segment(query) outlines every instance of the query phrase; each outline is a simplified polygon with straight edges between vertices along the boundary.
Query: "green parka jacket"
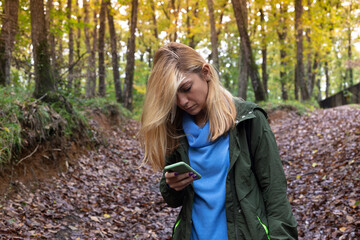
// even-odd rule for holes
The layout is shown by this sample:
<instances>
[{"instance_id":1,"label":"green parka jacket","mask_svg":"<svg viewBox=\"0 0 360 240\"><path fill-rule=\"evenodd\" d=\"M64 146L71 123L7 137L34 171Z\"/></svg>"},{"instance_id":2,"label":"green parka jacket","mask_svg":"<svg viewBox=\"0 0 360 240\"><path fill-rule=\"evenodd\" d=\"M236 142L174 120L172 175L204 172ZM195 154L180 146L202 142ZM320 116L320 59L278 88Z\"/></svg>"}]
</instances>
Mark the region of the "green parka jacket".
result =
<instances>
[{"instance_id":1,"label":"green parka jacket","mask_svg":"<svg viewBox=\"0 0 360 240\"><path fill-rule=\"evenodd\" d=\"M286 193L287 185L275 138L267 121L267 113L255 104L234 98L237 110L236 127L229 131L229 147L230 165L226 181L226 198L225 203L227 222L228 240L297 239L297 223L293 215ZM167 204L171 207L183 206L173 228L173 240L189 240L191 234L192 206L194 195L194 190L192 184L181 191L176 191L167 186L164 175L160 182L160 191ZM181 161L189 164L187 139L183 137L178 148L166 159L166 165ZM248 146L244 122L252 120L250 131L251 137L251 142ZM252 153L254 167L252 171L252 162L249 151L249 147Z\"/></svg>"}]
</instances>

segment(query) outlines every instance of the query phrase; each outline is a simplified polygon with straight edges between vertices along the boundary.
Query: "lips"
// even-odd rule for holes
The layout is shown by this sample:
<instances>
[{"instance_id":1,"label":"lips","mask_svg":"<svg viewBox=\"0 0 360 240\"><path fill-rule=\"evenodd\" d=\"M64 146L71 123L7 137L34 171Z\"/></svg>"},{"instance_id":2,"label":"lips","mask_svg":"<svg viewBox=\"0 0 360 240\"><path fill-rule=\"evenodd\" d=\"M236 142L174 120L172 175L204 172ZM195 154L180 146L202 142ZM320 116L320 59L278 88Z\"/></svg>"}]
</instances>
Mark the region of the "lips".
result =
<instances>
[{"instance_id":1,"label":"lips","mask_svg":"<svg viewBox=\"0 0 360 240\"><path fill-rule=\"evenodd\" d=\"M184 108L186 109L184 110L188 112L193 110L196 106L197 105L194 105L188 108Z\"/></svg>"}]
</instances>

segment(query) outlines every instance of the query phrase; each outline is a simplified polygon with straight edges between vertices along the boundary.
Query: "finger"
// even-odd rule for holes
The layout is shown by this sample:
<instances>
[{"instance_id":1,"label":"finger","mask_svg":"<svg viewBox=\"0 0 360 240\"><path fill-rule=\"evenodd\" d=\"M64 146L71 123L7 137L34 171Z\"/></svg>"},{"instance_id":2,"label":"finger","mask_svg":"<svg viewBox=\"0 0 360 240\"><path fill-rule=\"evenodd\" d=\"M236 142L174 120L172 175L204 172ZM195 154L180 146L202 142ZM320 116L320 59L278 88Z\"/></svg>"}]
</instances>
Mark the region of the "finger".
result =
<instances>
[{"instance_id":1,"label":"finger","mask_svg":"<svg viewBox=\"0 0 360 240\"><path fill-rule=\"evenodd\" d=\"M170 185L170 184L178 182L188 177L193 175L193 173L192 172L184 173L180 174L175 172L171 172L169 173L165 173L166 183Z\"/></svg>"},{"instance_id":2,"label":"finger","mask_svg":"<svg viewBox=\"0 0 360 240\"><path fill-rule=\"evenodd\" d=\"M181 179L181 180L174 183L169 184L169 186L177 191L179 191L183 189L193 182L194 181L194 177L187 174L185 178Z\"/></svg>"},{"instance_id":3,"label":"finger","mask_svg":"<svg viewBox=\"0 0 360 240\"><path fill-rule=\"evenodd\" d=\"M176 172L166 172L165 174L165 178L168 179L174 178L180 174Z\"/></svg>"}]
</instances>

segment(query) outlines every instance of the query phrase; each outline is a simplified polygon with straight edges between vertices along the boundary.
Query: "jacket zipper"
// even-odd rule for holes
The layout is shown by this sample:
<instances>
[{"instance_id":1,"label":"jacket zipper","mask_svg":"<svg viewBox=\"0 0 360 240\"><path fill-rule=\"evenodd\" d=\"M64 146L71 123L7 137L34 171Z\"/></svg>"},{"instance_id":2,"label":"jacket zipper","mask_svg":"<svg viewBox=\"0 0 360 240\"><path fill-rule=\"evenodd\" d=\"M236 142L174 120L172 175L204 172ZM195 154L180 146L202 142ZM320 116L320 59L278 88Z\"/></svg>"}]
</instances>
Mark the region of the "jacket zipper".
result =
<instances>
[{"instance_id":1,"label":"jacket zipper","mask_svg":"<svg viewBox=\"0 0 360 240\"><path fill-rule=\"evenodd\" d=\"M172 237L173 237L176 229L180 223L181 222L181 218L179 218L179 219L175 224L173 230L173 232Z\"/></svg>"},{"instance_id":2,"label":"jacket zipper","mask_svg":"<svg viewBox=\"0 0 360 240\"><path fill-rule=\"evenodd\" d=\"M237 208L236 195L234 177L234 169L232 169L231 172L230 181L231 187L233 198L234 209L233 214L235 230L235 234L236 240L240 239L238 237L238 231L236 219L236 211L235 211Z\"/></svg>"},{"instance_id":3,"label":"jacket zipper","mask_svg":"<svg viewBox=\"0 0 360 240\"><path fill-rule=\"evenodd\" d=\"M270 238L268 229L266 225L262 223L262 222L259 216L257 216L257 218L260 223L264 229L267 236L268 240L272 240Z\"/></svg>"}]
</instances>

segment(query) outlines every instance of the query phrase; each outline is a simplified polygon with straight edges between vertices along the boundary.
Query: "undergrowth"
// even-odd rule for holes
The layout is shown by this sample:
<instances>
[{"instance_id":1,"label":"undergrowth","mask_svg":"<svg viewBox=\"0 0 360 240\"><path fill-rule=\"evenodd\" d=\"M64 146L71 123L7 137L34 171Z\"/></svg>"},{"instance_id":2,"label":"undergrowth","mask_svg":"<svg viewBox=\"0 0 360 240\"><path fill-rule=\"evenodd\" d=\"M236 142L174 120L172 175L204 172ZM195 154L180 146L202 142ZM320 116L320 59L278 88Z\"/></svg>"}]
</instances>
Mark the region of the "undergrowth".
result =
<instances>
[{"instance_id":1,"label":"undergrowth","mask_svg":"<svg viewBox=\"0 0 360 240\"><path fill-rule=\"evenodd\" d=\"M312 111L319 108L318 102L314 101L301 102L293 100L284 101L280 100L269 100L271 101L261 102L257 103L267 111L270 112L276 110L292 110L296 112L300 115L302 115L310 111Z\"/></svg>"},{"instance_id":2,"label":"undergrowth","mask_svg":"<svg viewBox=\"0 0 360 240\"><path fill-rule=\"evenodd\" d=\"M79 138L83 141L88 138L91 143L93 131L89 125L86 109L96 109L106 115L115 110L125 117L131 117L131 113L123 108L121 105L113 101L102 98L86 99L76 97L70 94L66 95L60 93L60 101L48 103L33 98L31 91L16 87L0 87L0 123L0 169L5 165L12 162L16 163L18 157L25 148L30 149L43 142L56 138L62 138L74 140Z\"/></svg>"}]
</instances>

